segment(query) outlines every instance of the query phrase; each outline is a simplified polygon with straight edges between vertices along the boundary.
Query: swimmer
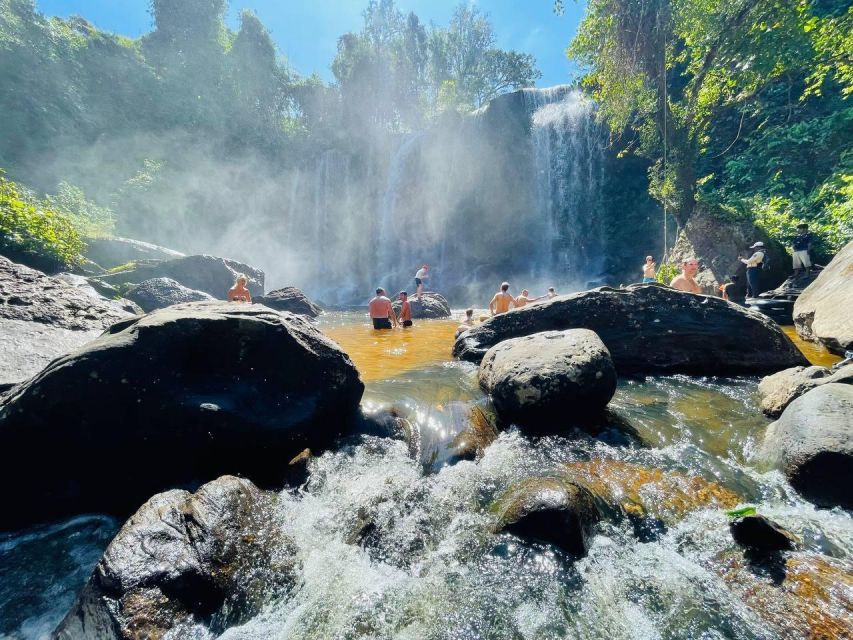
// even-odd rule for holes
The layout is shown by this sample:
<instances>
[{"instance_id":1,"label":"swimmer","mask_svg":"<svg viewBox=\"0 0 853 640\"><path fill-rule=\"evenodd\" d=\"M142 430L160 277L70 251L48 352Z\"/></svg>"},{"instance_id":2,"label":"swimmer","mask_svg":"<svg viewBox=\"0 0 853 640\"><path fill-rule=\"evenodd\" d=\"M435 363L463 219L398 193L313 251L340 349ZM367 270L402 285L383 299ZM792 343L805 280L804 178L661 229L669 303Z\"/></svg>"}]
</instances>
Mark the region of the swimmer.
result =
<instances>
[{"instance_id":1,"label":"swimmer","mask_svg":"<svg viewBox=\"0 0 853 640\"><path fill-rule=\"evenodd\" d=\"M408 295L406 291L401 291L398 295L398 297L401 302L401 307L399 319L403 328L405 328L413 326L411 306L408 300Z\"/></svg>"},{"instance_id":2,"label":"swimmer","mask_svg":"<svg viewBox=\"0 0 853 640\"><path fill-rule=\"evenodd\" d=\"M466 318L462 322L457 328L455 332L455 338L457 338L463 333L468 330L476 324L473 318L473 314L474 310L470 308L466 310Z\"/></svg>"}]
</instances>

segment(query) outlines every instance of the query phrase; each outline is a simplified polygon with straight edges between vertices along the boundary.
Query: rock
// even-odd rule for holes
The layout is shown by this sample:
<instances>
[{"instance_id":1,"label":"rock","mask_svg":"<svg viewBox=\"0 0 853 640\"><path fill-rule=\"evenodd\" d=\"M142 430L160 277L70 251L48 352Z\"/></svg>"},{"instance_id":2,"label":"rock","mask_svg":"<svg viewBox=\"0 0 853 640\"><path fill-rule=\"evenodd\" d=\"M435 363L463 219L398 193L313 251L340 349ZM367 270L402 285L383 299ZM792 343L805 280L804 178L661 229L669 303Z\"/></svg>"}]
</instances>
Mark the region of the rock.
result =
<instances>
[{"instance_id":1,"label":"rock","mask_svg":"<svg viewBox=\"0 0 853 640\"><path fill-rule=\"evenodd\" d=\"M177 304L199 301L211 301L215 299L206 293L185 287L176 281L169 278L154 278L142 282L127 291L126 296L141 307L145 312L149 312Z\"/></svg>"},{"instance_id":2,"label":"rock","mask_svg":"<svg viewBox=\"0 0 853 640\"><path fill-rule=\"evenodd\" d=\"M813 265L808 275L804 270L791 274L784 282L774 289L771 289L760 294L760 298L786 299L791 301L795 301L809 285L813 283L824 267L817 265Z\"/></svg>"},{"instance_id":3,"label":"rock","mask_svg":"<svg viewBox=\"0 0 853 640\"><path fill-rule=\"evenodd\" d=\"M750 515L737 518L730 523L730 530L735 541L740 545L756 551L767 552L793 550L798 542L794 535L776 523L761 515Z\"/></svg>"},{"instance_id":4,"label":"rock","mask_svg":"<svg viewBox=\"0 0 853 640\"><path fill-rule=\"evenodd\" d=\"M171 278L187 288L202 291L218 299L225 299L227 292L234 284L237 276L242 273L248 277L247 285L253 297L264 295L264 272L237 261L206 255L193 255L165 261L151 261L135 264L124 270L99 276L98 281L113 285L122 285L137 284L153 278Z\"/></svg>"},{"instance_id":5,"label":"rock","mask_svg":"<svg viewBox=\"0 0 853 640\"><path fill-rule=\"evenodd\" d=\"M55 277L85 293L97 301L109 304L124 312L134 315L138 315L144 312L141 307L134 302L121 296L119 292L115 288L101 286L93 287L89 278L76 274L63 272L56 275Z\"/></svg>"},{"instance_id":6,"label":"rock","mask_svg":"<svg viewBox=\"0 0 853 640\"><path fill-rule=\"evenodd\" d=\"M519 483L509 489L492 504L489 511L496 517L495 532L503 531L525 539L554 545L575 556L585 556L588 547L587 542L594 524L601 519L591 494L582 487L558 478L534 478Z\"/></svg>"},{"instance_id":7,"label":"rock","mask_svg":"<svg viewBox=\"0 0 853 640\"><path fill-rule=\"evenodd\" d=\"M202 486L194 495L179 489L153 496L127 521L108 547L74 605L54 633L57 640L91 638L100 640L158 638L182 625L201 625L210 634L218 635L230 626L242 623L257 614L265 603L285 593L295 580L297 568L292 545L270 518L272 498L247 480L225 476Z\"/></svg>"},{"instance_id":8,"label":"rock","mask_svg":"<svg viewBox=\"0 0 853 640\"><path fill-rule=\"evenodd\" d=\"M670 255L670 263L677 264L686 257L696 257L700 262L700 270L696 277L697 281L708 295L719 296L718 287L728 276L739 275L741 282L746 283L745 265L738 259L751 251L747 248L757 241L764 242L768 259L768 269L762 270L761 281L762 289L772 289L781 283L791 271L791 259L782 245L769 237L767 233L747 220L734 221L721 212L716 211L703 204L698 204L694 213L679 233Z\"/></svg>"},{"instance_id":9,"label":"rock","mask_svg":"<svg viewBox=\"0 0 853 640\"><path fill-rule=\"evenodd\" d=\"M422 300L418 301L415 293L410 291L409 296L413 319L437 319L448 318L452 315L449 304L443 296L434 292L424 292L422 295ZM394 311L399 315L401 307L399 300L393 302Z\"/></svg>"},{"instance_id":10,"label":"rock","mask_svg":"<svg viewBox=\"0 0 853 640\"><path fill-rule=\"evenodd\" d=\"M507 420L517 422L529 428L541 428L557 417L599 415L614 394L617 382L616 373L609 352L595 333L586 329L571 329L564 331L549 331L502 341L488 350L479 368L479 383L491 396L498 413Z\"/></svg>"},{"instance_id":11,"label":"rock","mask_svg":"<svg viewBox=\"0 0 853 640\"><path fill-rule=\"evenodd\" d=\"M812 284L807 287L799 297L794 306L794 321L797 332L803 339L822 343L831 351L842 355L846 349L853 349L853 324L850 317L850 309L853 309L853 240L837 254Z\"/></svg>"},{"instance_id":12,"label":"rock","mask_svg":"<svg viewBox=\"0 0 853 640\"><path fill-rule=\"evenodd\" d=\"M758 387L762 410L768 417L777 418L792 401L814 388L828 383L853 384L853 367L845 366L835 371L818 366L789 368L762 379Z\"/></svg>"},{"instance_id":13,"label":"rock","mask_svg":"<svg viewBox=\"0 0 853 640\"><path fill-rule=\"evenodd\" d=\"M318 316L322 313L322 309L316 304L307 298L301 290L295 287L286 287L274 290L262 296L258 296L252 300L256 303L261 304L280 311L285 311L314 318Z\"/></svg>"},{"instance_id":14,"label":"rock","mask_svg":"<svg viewBox=\"0 0 853 640\"><path fill-rule=\"evenodd\" d=\"M184 257L183 253L153 244L141 241L120 237L110 238L90 238L86 240L87 247L84 253L89 260L107 269L142 260L169 260Z\"/></svg>"},{"instance_id":15,"label":"rock","mask_svg":"<svg viewBox=\"0 0 853 640\"><path fill-rule=\"evenodd\" d=\"M0 383L7 384L25 380L42 369L52 360L94 339L112 324L131 315L118 304L108 301L85 289L70 284L0 256L0 370Z\"/></svg>"},{"instance_id":16,"label":"rock","mask_svg":"<svg viewBox=\"0 0 853 640\"><path fill-rule=\"evenodd\" d=\"M789 404L778 420L768 427L759 456L782 469L792 486L805 497L819 506L827 507L840 506L847 509L853 508L853 402L853 385L825 384L806 393Z\"/></svg>"},{"instance_id":17,"label":"rock","mask_svg":"<svg viewBox=\"0 0 853 640\"><path fill-rule=\"evenodd\" d=\"M246 476L266 486L281 486L285 463L306 447L318 452L332 443L357 411L363 388L353 363L339 347L302 318L257 305L217 302L199 302L174 306L116 324L100 338L76 352L54 361L47 369L0 399L0 447L11 461L0 467L0 479L15 485L0 516L0 530L85 511L124 513L158 490L208 480L228 472Z\"/></svg>"},{"instance_id":18,"label":"rock","mask_svg":"<svg viewBox=\"0 0 853 640\"><path fill-rule=\"evenodd\" d=\"M498 315L461 335L454 345L454 356L478 363L489 348L504 340L546 331L585 327L597 333L609 351L618 374L657 374L732 375L769 373L808 362L777 324L761 314L717 298L681 292L655 283L618 289L605 287L555 298Z\"/></svg>"}]
</instances>

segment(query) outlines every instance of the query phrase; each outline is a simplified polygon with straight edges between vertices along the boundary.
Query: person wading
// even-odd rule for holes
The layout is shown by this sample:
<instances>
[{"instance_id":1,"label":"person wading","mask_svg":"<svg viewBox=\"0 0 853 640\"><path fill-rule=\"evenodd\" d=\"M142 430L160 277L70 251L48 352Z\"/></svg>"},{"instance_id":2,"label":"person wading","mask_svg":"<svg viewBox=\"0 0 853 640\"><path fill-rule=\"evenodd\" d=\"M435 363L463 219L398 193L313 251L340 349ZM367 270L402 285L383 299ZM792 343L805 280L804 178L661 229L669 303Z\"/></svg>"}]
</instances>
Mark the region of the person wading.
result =
<instances>
[{"instance_id":1,"label":"person wading","mask_svg":"<svg viewBox=\"0 0 853 640\"><path fill-rule=\"evenodd\" d=\"M374 329L391 329L398 326L397 318L392 306L391 300L385 296L385 290L381 287L376 289L376 296L369 301L368 307L370 316L372 320Z\"/></svg>"},{"instance_id":2,"label":"person wading","mask_svg":"<svg viewBox=\"0 0 853 640\"><path fill-rule=\"evenodd\" d=\"M408 300L408 295L406 291L401 291L398 295L401 305L399 320L403 328L409 327L413 326L411 306Z\"/></svg>"}]
</instances>

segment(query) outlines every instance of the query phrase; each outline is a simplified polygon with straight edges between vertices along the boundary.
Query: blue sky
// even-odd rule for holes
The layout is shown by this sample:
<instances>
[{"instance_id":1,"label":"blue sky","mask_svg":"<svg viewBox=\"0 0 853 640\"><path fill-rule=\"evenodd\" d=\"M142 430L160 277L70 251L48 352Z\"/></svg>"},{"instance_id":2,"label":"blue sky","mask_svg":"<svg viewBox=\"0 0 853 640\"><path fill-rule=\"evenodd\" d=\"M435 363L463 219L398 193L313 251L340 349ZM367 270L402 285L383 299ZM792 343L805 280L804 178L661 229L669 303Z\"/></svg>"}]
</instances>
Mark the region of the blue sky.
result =
<instances>
[{"instance_id":1,"label":"blue sky","mask_svg":"<svg viewBox=\"0 0 853 640\"><path fill-rule=\"evenodd\" d=\"M361 14L368 0L241 0L230 2L228 22L233 28L237 28L237 18L242 8L252 9L270 30L280 50L300 74L309 75L315 71L326 80L333 79L329 67L335 54L337 38L345 32L359 30L363 24ZM565 15L557 16L552 12L552 0L479 0L475 4L491 18L499 47L533 54L543 75L538 86L549 86L571 81L576 74L576 67L565 58L564 49L574 35L586 2L565 2ZM148 0L37 0L37 7L45 14L66 17L74 14L83 16L101 29L133 37L137 37L151 29L151 19L148 13ZM403 12L414 11L424 23L446 24L460 0L397 0L396 4Z\"/></svg>"}]
</instances>

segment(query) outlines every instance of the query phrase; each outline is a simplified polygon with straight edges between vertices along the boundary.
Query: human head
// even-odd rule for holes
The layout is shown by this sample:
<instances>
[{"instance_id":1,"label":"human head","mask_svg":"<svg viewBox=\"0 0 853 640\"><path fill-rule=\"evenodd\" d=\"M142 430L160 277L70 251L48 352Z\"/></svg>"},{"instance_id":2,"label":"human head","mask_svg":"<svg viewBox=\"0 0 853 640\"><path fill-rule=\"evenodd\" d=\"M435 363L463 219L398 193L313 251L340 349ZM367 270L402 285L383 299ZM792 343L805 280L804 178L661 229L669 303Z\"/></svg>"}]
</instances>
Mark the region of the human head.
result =
<instances>
[{"instance_id":1,"label":"human head","mask_svg":"<svg viewBox=\"0 0 853 640\"><path fill-rule=\"evenodd\" d=\"M527 289L523 289L521 293L522 296L527 296L529 295L529 291Z\"/></svg>"},{"instance_id":2,"label":"human head","mask_svg":"<svg viewBox=\"0 0 853 640\"><path fill-rule=\"evenodd\" d=\"M510 286L508 282L503 282L500 288L502 292L507 292Z\"/></svg>"},{"instance_id":3,"label":"human head","mask_svg":"<svg viewBox=\"0 0 853 640\"><path fill-rule=\"evenodd\" d=\"M806 223L802 223L797 225L797 229L799 233L807 232L808 230L808 224Z\"/></svg>"},{"instance_id":4,"label":"human head","mask_svg":"<svg viewBox=\"0 0 853 640\"><path fill-rule=\"evenodd\" d=\"M645 262L652 262L653 260L653 256L646 256L645 260L647 261Z\"/></svg>"},{"instance_id":5,"label":"human head","mask_svg":"<svg viewBox=\"0 0 853 640\"><path fill-rule=\"evenodd\" d=\"M423 264L422 267L423 269L427 270L429 269L429 265L427 264Z\"/></svg>"},{"instance_id":6,"label":"human head","mask_svg":"<svg viewBox=\"0 0 853 640\"><path fill-rule=\"evenodd\" d=\"M553 287L549 287L548 290L549 293L555 293L555 288Z\"/></svg>"},{"instance_id":7,"label":"human head","mask_svg":"<svg viewBox=\"0 0 853 640\"><path fill-rule=\"evenodd\" d=\"M406 291L400 291L398 295L400 299L404 301L407 299L407 295L408 295Z\"/></svg>"},{"instance_id":8,"label":"human head","mask_svg":"<svg viewBox=\"0 0 853 640\"><path fill-rule=\"evenodd\" d=\"M239 285L245 287L248 281L248 280L247 276L241 273L237 275L235 282L235 287Z\"/></svg>"},{"instance_id":9,"label":"human head","mask_svg":"<svg viewBox=\"0 0 853 640\"><path fill-rule=\"evenodd\" d=\"M465 311L467 319L471 319L474 311L473 308L469 308Z\"/></svg>"},{"instance_id":10,"label":"human head","mask_svg":"<svg viewBox=\"0 0 853 640\"><path fill-rule=\"evenodd\" d=\"M377 296L378 295L383 295L385 292L383 288L379 287L375 290Z\"/></svg>"},{"instance_id":11,"label":"human head","mask_svg":"<svg viewBox=\"0 0 853 640\"><path fill-rule=\"evenodd\" d=\"M685 258L682 262L682 271L685 276L694 277L698 271L699 267L698 261L695 257L691 256Z\"/></svg>"},{"instance_id":12,"label":"human head","mask_svg":"<svg viewBox=\"0 0 853 640\"><path fill-rule=\"evenodd\" d=\"M739 280L739 276L737 275L732 275L730 278L730 279L733 283L738 281Z\"/></svg>"}]
</instances>

